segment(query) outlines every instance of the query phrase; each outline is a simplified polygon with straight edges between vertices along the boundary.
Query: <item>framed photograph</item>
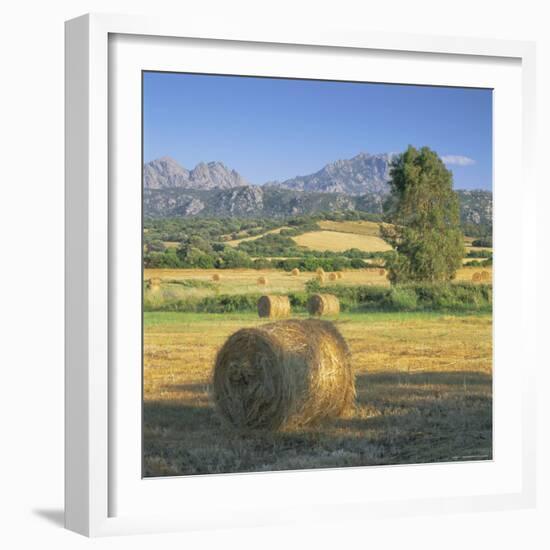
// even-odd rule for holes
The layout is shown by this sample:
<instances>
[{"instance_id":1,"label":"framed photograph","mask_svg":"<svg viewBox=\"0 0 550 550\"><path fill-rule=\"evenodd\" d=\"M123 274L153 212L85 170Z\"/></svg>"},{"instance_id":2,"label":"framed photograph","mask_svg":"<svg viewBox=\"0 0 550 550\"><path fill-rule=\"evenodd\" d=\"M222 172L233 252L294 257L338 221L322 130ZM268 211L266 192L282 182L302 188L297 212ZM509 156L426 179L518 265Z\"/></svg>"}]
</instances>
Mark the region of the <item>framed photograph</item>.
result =
<instances>
[{"instance_id":1,"label":"framed photograph","mask_svg":"<svg viewBox=\"0 0 550 550\"><path fill-rule=\"evenodd\" d=\"M532 176L534 109L534 47L532 43L326 30L299 34L266 28L231 31L194 27L171 20L88 14L66 23L66 528L90 536L215 528L528 507L535 501L535 288L526 268L535 256L535 182Z\"/></svg>"}]
</instances>

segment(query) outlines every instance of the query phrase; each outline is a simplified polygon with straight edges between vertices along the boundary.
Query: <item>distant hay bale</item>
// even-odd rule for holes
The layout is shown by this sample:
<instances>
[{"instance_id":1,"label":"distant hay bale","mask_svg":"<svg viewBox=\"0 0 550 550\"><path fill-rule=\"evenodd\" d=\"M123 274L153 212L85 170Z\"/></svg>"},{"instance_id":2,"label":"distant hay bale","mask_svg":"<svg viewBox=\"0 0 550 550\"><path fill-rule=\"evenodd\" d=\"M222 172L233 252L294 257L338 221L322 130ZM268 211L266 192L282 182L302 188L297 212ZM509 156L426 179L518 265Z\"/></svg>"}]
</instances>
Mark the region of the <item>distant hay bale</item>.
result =
<instances>
[{"instance_id":1,"label":"distant hay bale","mask_svg":"<svg viewBox=\"0 0 550 550\"><path fill-rule=\"evenodd\" d=\"M291 310L290 302L288 296L270 295L265 295L260 297L257 304L259 317L267 317L269 318L284 317L289 315Z\"/></svg>"},{"instance_id":2,"label":"distant hay bale","mask_svg":"<svg viewBox=\"0 0 550 550\"><path fill-rule=\"evenodd\" d=\"M214 402L221 417L229 424L238 429L256 429L281 430L300 427L317 422L325 418L340 416L352 408L355 400L355 384L347 343L331 322L310 319L280 321L255 328L244 328L231 335L218 352L215 362L212 385Z\"/></svg>"},{"instance_id":3,"label":"distant hay bale","mask_svg":"<svg viewBox=\"0 0 550 550\"><path fill-rule=\"evenodd\" d=\"M159 278L152 278L148 280L147 286L150 290L155 291L159 290L162 280Z\"/></svg>"},{"instance_id":4,"label":"distant hay bale","mask_svg":"<svg viewBox=\"0 0 550 550\"><path fill-rule=\"evenodd\" d=\"M216 273L212 275L212 280L215 281L220 281L221 277L218 273Z\"/></svg>"},{"instance_id":5,"label":"distant hay bale","mask_svg":"<svg viewBox=\"0 0 550 550\"><path fill-rule=\"evenodd\" d=\"M487 281L491 279L491 275L489 271L483 270L480 274L481 280L483 281Z\"/></svg>"},{"instance_id":6,"label":"distant hay bale","mask_svg":"<svg viewBox=\"0 0 550 550\"><path fill-rule=\"evenodd\" d=\"M482 276L480 272L475 272L472 276L472 281L475 282L480 282L482 278Z\"/></svg>"},{"instance_id":7,"label":"distant hay bale","mask_svg":"<svg viewBox=\"0 0 550 550\"><path fill-rule=\"evenodd\" d=\"M385 274L385 270L381 268L378 270L378 274L381 276L384 276Z\"/></svg>"},{"instance_id":8,"label":"distant hay bale","mask_svg":"<svg viewBox=\"0 0 550 550\"><path fill-rule=\"evenodd\" d=\"M315 315L319 316L326 315L338 315L340 311L340 306L338 298L331 294L314 294L308 299L307 308L310 315Z\"/></svg>"},{"instance_id":9,"label":"distant hay bale","mask_svg":"<svg viewBox=\"0 0 550 550\"><path fill-rule=\"evenodd\" d=\"M336 272L337 277L338 279L342 279L343 277L343 273L341 272Z\"/></svg>"},{"instance_id":10,"label":"distant hay bale","mask_svg":"<svg viewBox=\"0 0 550 550\"><path fill-rule=\"evenodd\" d=\"M326 278L326 276L324 272L322 273L318 273L316 276L316 280L321 283L324 283Z\"/></svg>"},{"instance_id":11,"label":"distant hay bale","mask_svg":"<svg viewBox=\"0 0 550 550\"><path fill-rule=\"evenodd\" d=\"M296 276L297 276L301 273L300 272L298 268L294 268L293 270L292 268L291 275Z\"/></svg>"},{"instance_id":12,"label":"distant hay bale","mask_svg":"<svg viewBox=\"0 0 550 550\"><path fill-rule=\"evenodd\" d=\"M257 279L257 284L260 285L264 285L264 286L268 284L268 280L267 277L263 276L262 276Z\"/></svg>"},{"instance_id":13,"label":"distant hay bale","mask_svg":"<svg viewBox=\"0 0 550 550\"><path fill-rule=\"evenodd\" d=\"M324 275L325 273L324 269L322 267L318 267L315 272L319 275Z\"/></svg>"},{"instance_id":14,"label":"distant hay bale","mask_svg":"<svg viewBox=\"0 0 550 550\"><path fill-rule=\"evenodd\" d=\"M329 276L328 275L330 281L335 281L337 280L337 276L336 273L330 273Z\"/></svg>"}]
</instances>

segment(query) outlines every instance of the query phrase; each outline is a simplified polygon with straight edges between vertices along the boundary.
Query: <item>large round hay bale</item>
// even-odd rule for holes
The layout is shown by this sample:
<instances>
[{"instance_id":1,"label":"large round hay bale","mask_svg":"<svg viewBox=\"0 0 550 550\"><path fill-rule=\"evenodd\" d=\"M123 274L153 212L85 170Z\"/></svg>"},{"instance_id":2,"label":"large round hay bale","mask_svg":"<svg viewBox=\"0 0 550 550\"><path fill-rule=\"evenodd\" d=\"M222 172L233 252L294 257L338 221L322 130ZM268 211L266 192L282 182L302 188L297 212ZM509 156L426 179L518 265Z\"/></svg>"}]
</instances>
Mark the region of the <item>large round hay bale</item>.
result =
<instances>
[{"instance_id":1,"label":"large round hay bale","mask_svg":"<svg viewBox=\"0 0 550 550\"><path fill-rule=\"evenodd\" d=\"M268 280L267 277L263 276L260 276L257 280L257 284L263 286L268 284Z\"/></svg>"},{"instance_id":2,"label":"large round hay bale","mask_svg":"<svg viewBox=\"0 0 550 550\"><path fill-rule=\"evenodd\" d=\"M488 281L491 279L491 275L489 271L484 270L480 273L480 277L482 281Z\"/></svg>"},{"instance_id":3,"label":"large round hay bale","mask_svg":"<svg viewBox=\"0 0 550 550\"><path fill-rule=\"evenodd\" d=\"M293 276L297 276L301 273L300 272L298 268L294 268L293 270L292 268L291 275Z\"/></svg>"},{"instance_id":4,"label":"large round hay bale","mask_svg":"<svg viewBox=\"0 0 550 550\"><path fill-rule=\"evenodd\" d=\"M212 275L212 280L215 281L220 281L221 277L218 273L216 273Z\"/></svg>"},{"instance_id":5,"label":"large round hay bale","mask_svg":"<svg viewBox=\"0 0 550 550\"><path fill-rule=\"evenodd\" d=\"M331 294L314 294L308 299L307 308L310 315L316 315L320 316L325 315L338 315L340 311L340 306L338 298Z\"/></svg>"},{"instance_id":6,"label":"large round hay bale","mask_svg":"<svg viewBox=\"0 0 550 550\"><path fill-rule=\"evenodd\" d=\"M257 328L244 328L231 335L217 354L213 375L213 397L218 411L228 424L240 429L263 429L274 430L301 427L329 417L339 416L352 407L355 399L355 387L348 346L338 330L329 322L318 320L288 320L267 324Z\"/></svg>"},{"instance_id":7,"label":"large round hay bale","mask_svg":"<svg viewBox=\"0 0 550 550\"><path fill-rule=\"evenodd\" d=\"M272 318L289 316L291 309L290 302L288 296L272 295L265 295L260 297L257 304L259 317L265 317Z\"/></svg>"},{"instance_id":8,"label":"large round hay bale","mask_svg":"<svg viewBox=\"0 0 550 550\"><path fill-rule=\"evenodd\" d=\"M337 276L336 273L330 273L329 276L329 280L331 281L335 281L337 280Z\"/></svg>"},{"instance_id":9,"label":"large round hay bale","mask_svg":"<svg viewBox=\"0 0 550 550\"><path fill-rule=\"evenodd\" d=\"M480 282L481 280L481 273L479 272L474 272L472 276L472 281L475 282Z\"/></svg>"}]
</instances>

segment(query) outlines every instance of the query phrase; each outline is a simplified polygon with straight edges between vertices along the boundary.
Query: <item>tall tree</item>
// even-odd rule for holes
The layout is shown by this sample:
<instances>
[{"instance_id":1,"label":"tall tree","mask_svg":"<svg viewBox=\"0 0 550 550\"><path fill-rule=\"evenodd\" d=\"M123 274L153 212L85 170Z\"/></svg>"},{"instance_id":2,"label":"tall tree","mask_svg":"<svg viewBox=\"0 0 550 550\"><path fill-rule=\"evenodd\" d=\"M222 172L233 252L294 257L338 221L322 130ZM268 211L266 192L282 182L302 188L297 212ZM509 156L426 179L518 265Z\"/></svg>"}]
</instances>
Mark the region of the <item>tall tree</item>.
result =
<instances>
[{"instance_id":1,"label":"tall tree","mask_svg":"<svg viewBox=\"0 0 550 550\"><path fill-rule=\"evenodd\" d=\"M394 247L394 253L387 261L390 282L395 283L414 281L446 281L454 278L464 255L464 242L460 224L459 196L453 191L452 174L435 152L426 147L419 149L409 146L407 150L395 159L390 170L390 178L391 194L387 204L386 220L393 225L382 225L381 230L382 236Z\"/></svg>"}]
</instances>

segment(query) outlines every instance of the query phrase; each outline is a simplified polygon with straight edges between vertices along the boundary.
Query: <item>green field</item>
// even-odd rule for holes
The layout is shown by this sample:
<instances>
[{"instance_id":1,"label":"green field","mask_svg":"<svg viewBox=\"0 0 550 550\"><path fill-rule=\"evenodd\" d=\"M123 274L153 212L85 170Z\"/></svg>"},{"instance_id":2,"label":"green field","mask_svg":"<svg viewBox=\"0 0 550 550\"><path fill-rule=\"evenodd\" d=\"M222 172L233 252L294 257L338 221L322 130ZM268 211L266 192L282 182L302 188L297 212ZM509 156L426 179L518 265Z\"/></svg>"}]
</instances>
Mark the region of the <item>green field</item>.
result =
<instances>
[{"instance_id":1,"label":"green field","mask_svg":"<svg viewBox=\"0 0 550 550\"><path fill-rule=\"evenodd\" d=\"M432 312L412 313L346 313L333 320L350 345L358 395L356 409L346 417L329 421L319 426L291 432L273 433L249 431L244 434L224 428L214 409L209 392L210 376L216 352L230 334L245 326L255 326L264 322L251 313L200 314L192 313L151 312L144 315L144 476L154 476L372 465L491 459L492 455L492 322L490 314L452 315Z\"/></svg>"}]
</instances>

